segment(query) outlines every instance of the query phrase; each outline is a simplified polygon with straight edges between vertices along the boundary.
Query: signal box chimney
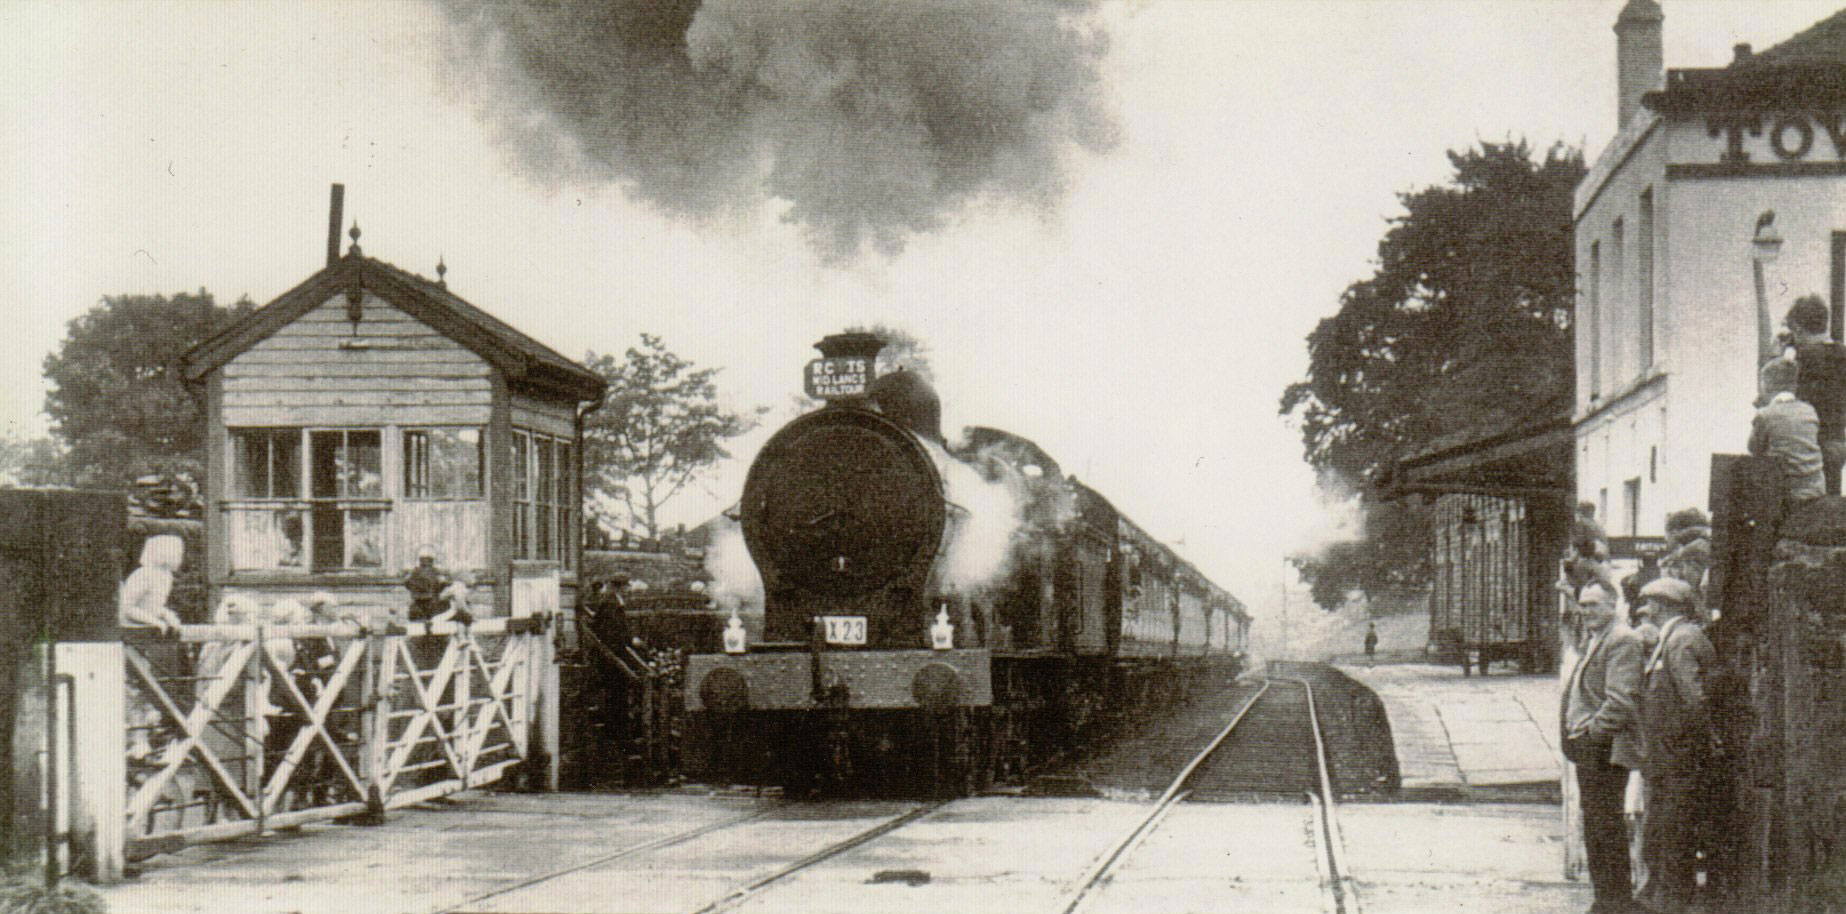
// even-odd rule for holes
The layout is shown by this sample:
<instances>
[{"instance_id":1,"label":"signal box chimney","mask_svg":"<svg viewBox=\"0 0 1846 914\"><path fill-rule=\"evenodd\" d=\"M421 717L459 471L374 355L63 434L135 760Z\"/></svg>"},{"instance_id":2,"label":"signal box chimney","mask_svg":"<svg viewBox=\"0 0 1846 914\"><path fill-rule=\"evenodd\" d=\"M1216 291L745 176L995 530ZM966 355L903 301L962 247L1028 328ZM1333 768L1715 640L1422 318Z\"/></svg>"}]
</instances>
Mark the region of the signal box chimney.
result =
<instances>
[{"instance_id":1,"label":"signal box chimney","mask_svg":"<svg viewBox=\"0 0 1846 914\"><path fill-rule=\"evenodd\" d=\"M332 183L331 190L329 226L327 240L327 265L331 267L339 258L340 231L343 220L343 200L344 188L342 183Z\"/></svg>"}]
</instances>

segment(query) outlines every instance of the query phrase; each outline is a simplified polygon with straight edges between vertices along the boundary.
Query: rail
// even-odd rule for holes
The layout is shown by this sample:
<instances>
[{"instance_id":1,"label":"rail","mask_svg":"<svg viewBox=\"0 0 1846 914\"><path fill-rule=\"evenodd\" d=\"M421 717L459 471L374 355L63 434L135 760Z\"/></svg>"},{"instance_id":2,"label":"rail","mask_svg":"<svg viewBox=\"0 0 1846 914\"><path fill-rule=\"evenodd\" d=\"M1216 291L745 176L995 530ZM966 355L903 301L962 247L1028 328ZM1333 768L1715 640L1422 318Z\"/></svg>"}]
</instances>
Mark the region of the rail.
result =
<instances>
[{"instance_id":1,"label":"rail","mask_svg":"<svg viewBox=\"0 0 1846 914\"><path fill-rule=\"evenodd\" d=\"M195 843L222 840L341 817L380 817L384 811L496 781L540 753L534 737L552 656L547 616L484 620L473 624L423 623L366 628L355 623L279 626L227 625L183 626L171 634L133 628L124 632L126 749L123 852L131 859Z\"/></svg>"},{"instance_id":2,"label":"rail","mask_svg":"<svg viewBox=\"0 0 1846 914\"><path fill-rule=\"evenodd\" d=\"M1124 837L1098 858L1076 885L1061 910L1063 914L1075 914L1112 873L1162 822L1174 808L1192 794L1188 787L1198 769L1215 754L1257 704L1265 698L1275 683L1282 682L1301 686L1307 695L1308 722L1313 734L1317 787L1308 797L1315 810L1317 846L1316 868L1324 875L1330 909L1337 914L1361 914L1358 897L1345 868L1343 841L1335 809L1338 796L1333 792L1325 745L1320 732L1311 683L1295 677L1267 677L1259 690L1244 703L1223 730L1185 766L1145 817Z\"/></svg>"},{"instance_id":3,"label":"rail","mask_svg":"<svg viewBox=\"0 0 1846 914\"><path fill-rule=\"evenodd\" d=\"M1306 679L1288 678L1293 682L1300 684L1306 692L1310 725L1315 743L1320 792L1317 806L1318 824L1324 850L1323 854L1330 888L1334 897L1334 906L1337 914L1361 914L1358 897L1345 866L1343 837L1335 808L1339 799L1332 789L1325 745L1319 726L1313 688Z\"/></svg>"}]
</instances>

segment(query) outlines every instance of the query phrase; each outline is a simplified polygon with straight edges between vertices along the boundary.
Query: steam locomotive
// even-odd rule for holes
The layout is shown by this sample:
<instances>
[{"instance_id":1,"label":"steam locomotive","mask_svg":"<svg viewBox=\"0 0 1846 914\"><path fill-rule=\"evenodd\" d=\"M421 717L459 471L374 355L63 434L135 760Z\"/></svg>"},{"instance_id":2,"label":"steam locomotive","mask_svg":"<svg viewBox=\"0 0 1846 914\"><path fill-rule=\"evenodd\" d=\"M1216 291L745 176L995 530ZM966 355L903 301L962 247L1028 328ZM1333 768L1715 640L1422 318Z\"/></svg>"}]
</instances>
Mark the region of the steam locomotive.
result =
<instances>
[{"instance_id":1,"label":"steam locomotive","mask_svg":"<svg viewBox=\"0 0 1846 914\"><path fill-rule=\"evenodd\" d=\"M1233 677L1243 661L1249 618L1238 601L1114 509L1104 496L1063 474L1055 461L1030 441L997 429L971 428L952 452L943 442L938 396L913 372L873 375L881 340L869 334L839 334L817 343L823 355L808 366L808 390L828 403L792 421L769 438L748 473L739 510L742 536L763 581L763 620L756 638L733 615L722 652L688 657L684 695L690 723L687 754L696 775L733 782L776 783L798 790L855 787L883 792L970 792L999 779L1013 779L1156 706L1178 700L1204 676ZM977 502L998 491L1007 521L997 526Z\"/></svg>"}]
</instances>

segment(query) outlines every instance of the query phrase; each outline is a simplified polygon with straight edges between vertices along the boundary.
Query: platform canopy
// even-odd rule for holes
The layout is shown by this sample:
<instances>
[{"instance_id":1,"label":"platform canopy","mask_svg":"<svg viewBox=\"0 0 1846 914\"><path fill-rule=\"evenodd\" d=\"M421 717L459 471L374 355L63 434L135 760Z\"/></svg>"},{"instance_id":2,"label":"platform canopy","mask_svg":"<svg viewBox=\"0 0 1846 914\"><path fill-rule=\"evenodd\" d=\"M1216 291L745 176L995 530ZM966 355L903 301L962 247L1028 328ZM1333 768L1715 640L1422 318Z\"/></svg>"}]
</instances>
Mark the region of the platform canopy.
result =
<instances>
[{"instance_id":1,"label":"platform canopy","mask_svg":"<svg viewBox=\"0 0 1846 914\"><path fill-rule=\"evenodd\" d=\"M1409 495L1475 494L1511 498L1544 496L1567 497L1574 492L1572 427L1568 401L1562 400L1495 429L1447 436L1394 464L1380 487L1388 498Z\"/></svg>"}]
</instances>

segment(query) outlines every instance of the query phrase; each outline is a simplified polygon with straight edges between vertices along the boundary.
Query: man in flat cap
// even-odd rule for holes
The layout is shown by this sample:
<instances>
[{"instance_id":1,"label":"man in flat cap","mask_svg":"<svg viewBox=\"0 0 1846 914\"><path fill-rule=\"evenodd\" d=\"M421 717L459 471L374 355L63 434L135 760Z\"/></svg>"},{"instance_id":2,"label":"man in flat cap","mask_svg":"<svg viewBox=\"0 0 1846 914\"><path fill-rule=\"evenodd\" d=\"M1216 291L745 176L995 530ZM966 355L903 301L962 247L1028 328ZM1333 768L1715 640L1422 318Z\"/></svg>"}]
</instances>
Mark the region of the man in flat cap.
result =
<instances>
[{"instance_id":1,"label":"man in flat cap","mask_svg":"<svg viewBox=\"0 0 1846 914\"><path fill-rule=\"evenodd\" d=\"M1585 847L1594 894L1593 914L1626 914L1635 909L1624 812L1624 796L1630 771L1642 765L1642 751L1636 717L1645 651L1638 633L1618 621L1613 585L1598 580L1582 587L1575 612L1587 641L1569 675L1560 712L1564 756L1575 763Z\"/></svg>"},{"instance_id":2,"label":"man in flat cap","mask_svg":"<svg viewBox=\"0 0 1846 914\"><path fill-rule=\"evenodd\" d=\"M1660 636L1644 667L1641 709L1647 813L1643 845L1650 875L1643 901L1653 910L1665 913L1687 911L1696 899L1700 822L1712 814L1707 794L1713 773L1713 722L1708 701L1708 678L1715 668L1715 652L1703 629L1703 620L1694 586L1674 578L1662 578L1642 587L1641 596L1660 621Z\"/></svg>"}]
</instances>

